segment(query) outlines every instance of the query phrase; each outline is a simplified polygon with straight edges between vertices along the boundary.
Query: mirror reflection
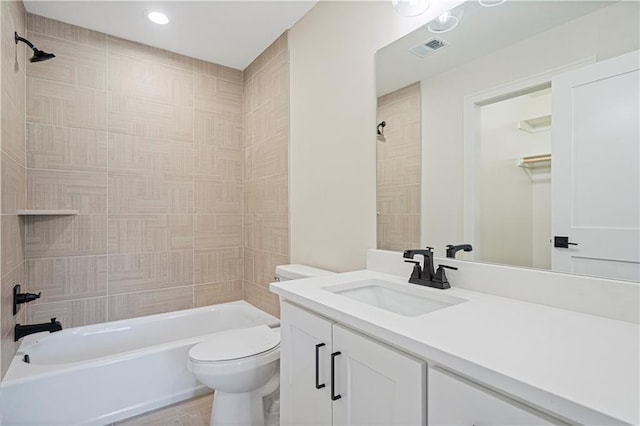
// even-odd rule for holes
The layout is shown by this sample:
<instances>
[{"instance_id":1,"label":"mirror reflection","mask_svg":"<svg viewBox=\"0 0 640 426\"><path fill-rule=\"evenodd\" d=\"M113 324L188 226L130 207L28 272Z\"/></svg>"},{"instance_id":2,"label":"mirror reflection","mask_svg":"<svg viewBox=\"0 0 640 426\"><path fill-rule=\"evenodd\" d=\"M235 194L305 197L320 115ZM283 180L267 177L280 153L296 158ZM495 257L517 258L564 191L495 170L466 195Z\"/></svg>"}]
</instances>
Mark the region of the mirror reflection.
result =
<instances>
[{"instance_id":1,"label":"mirror reflection","mask_svg":"<svg viewBox=\"0 0 640 426\"><path fill-rule=\"evenodd\" d=\"M489 8L470 0L447 13L458 21L451 30L431 32L426 25L376 53L378 123L386 123L377 138L378 248L396 250L426 246L434 246L436 255L444 257L447 244L471 243L473 251L456 253L462 259L640 281L640 261L639 88L640 9L637 1L507 1ZM447 17L439 17L437 29L442 29Z\"/></svg>"}]
</instances>

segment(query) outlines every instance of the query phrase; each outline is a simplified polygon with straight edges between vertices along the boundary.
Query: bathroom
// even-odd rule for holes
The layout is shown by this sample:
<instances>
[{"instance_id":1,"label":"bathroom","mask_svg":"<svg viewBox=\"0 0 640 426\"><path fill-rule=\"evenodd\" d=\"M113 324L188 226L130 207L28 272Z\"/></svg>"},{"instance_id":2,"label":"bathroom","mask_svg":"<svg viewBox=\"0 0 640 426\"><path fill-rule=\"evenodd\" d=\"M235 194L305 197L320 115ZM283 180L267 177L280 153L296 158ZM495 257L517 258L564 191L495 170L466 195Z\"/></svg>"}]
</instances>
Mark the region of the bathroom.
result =
<instances>
[{"instance_id":1,"label":"bathroom","mask_svg":"<svg viewBox=\"0 0 640 426\"><path fill-rule=\"evenodd\" d=\"M0 231L2 247L1 364L3 378L18 348L13 336L15 324L44 323L55 317L66 329L241 300L280 317L279 296L269 290L276 266L295 262L337 272L367 269L367 250L382 246L377 244L376 139L376 52L462 2L433 2L424 14L414 17L402 16L390 2L326 2L301 4L298 16L244 63L233 66L217 65L181 54L125 40L97 26L92 30L63 23L65 16L46 18L25 12L39 3L2 1L1 6L2 103L1 166L2 221ZM420 235L394 250L433 245L440 256L445 245L471 241L458 224L465 222L462 167L450 161L435 162L423 159L425 179L439 185L423 186L419 202L424 216ZM211 403L209 396L155 415L175 419L197 414L206 425ZM29 64L30 49L14 42L14 31L57 58L41 63ZM12 290L17 282L28 292L43 294L12 316ZM533 302L561 306L571 297L543 291ZM531 75L600 53L580 52L553 65L531 70ZM463 158L461 143L442 148L443 159ZM18 210L78 211L72 215L19 215ZM507 297L526 298L532 290L509 288ZM638 48L619 45L609 58ZM617 304L614 290L597 296ZM462 279L453 271L450 276L453 288ZM393 131L391 123L385 129L389 145ZM461 134L437 136L461 141ZM209 51L218 49L215 41L207 41ZM150 33L159 31L150 24L143 24ZM579 290L580 299L590 299Z\"/></svg>"}]
</instances>

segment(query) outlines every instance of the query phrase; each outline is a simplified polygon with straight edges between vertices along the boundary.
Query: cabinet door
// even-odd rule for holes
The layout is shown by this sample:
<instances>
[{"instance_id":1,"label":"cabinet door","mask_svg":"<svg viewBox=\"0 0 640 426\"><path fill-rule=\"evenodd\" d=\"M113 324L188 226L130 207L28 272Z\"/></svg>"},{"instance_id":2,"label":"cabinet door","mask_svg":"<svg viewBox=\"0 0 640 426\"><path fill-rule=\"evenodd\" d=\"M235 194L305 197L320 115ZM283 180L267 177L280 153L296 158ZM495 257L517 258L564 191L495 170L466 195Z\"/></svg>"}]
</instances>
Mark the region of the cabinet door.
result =
<instances>
[{"instance_id":1,"label":"cabinet door","mask_svg":"<svg viewBox=\"0 0 640 426\"><path fill-rule=\"evenodd\" d=\"M429 425L472 425L476 426L495 425L513 426L522 425L541 425L564 424L521 404L474 383L437 368L428 368L428 415Z\"/></svg>"},{"instance_id":2,"label":"cabinet door","mask_svg":"<svg viewBox=\"0 0 640 426\"><path fill-rule=\"evenodd\" d=\"M333 355L335 366L335 397L341 396L333 402L333 425L382 425L386 426L399 425L424 425L426 420L425 410L426 393L426 363L396 351L384 345L373 341L340 326L333 325L333 340L334 354L340 351L340 355Z\"/></svg>"},{"instance_id":3,"label":"cabinet door","mask_svg":"<svg viewBox=\"0 0 640 426\"><path fill-rule=\"evenodd\" d=\"M281 425L331 425L330 375L329 361L332 348L331 341L331 322L307 312L284 301L281 305L281 389Z\"/></svg>"}]
</instances>

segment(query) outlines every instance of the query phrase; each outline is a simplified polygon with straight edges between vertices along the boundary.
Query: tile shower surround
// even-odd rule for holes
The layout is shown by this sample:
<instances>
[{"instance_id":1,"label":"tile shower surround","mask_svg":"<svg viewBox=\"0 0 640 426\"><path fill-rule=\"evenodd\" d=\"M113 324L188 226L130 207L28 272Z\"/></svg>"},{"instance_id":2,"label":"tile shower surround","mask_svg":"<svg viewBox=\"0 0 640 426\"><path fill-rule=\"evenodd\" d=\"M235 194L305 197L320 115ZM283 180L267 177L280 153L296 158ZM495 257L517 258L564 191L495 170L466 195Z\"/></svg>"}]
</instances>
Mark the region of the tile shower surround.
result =
<instances>
[{"instance_id":1,"label":"tile shower surround","mask_svg":"<svg viewBox=\"0 0 640 426\"><path fill-rule=\"evenodd\" d=\"M42 297L21 311L21 322L43 322L54 316L70 327L244 299L273 314L279 314L278 298L267 291L276 264L288 263L288 54L286 33L277 40L243 72L29 14L20 9L26 20L26 37L42 49L57 54L54 60L38 64L22 64L23 98L25 117L10 120L27 143L22 148L2 143L2 275L2 320L3 342L3 374L15 349L12 340L14 320L7 315L8 295L14 282L24 282L27 291L42 292ZM79 216L47 216L19 218L14 212L18 209L77 209ZM26 191L5 191L6 186L26 187ZM4 43L2 54L15 54ZM5 167L5 156L13 162Z\"/></svg>"},{"instance_id":2,"label":"tile shower surround","mask_svg":"<svg viewBox=\"0 0 640 426\"><path fill-rule=\"evenodd\" d=\"M26 28L25 20L26 14L22 2L10 1L0 1L0 99L0 239L0 291L1 295L0 312L0 329L1 377L5 373L17 347L14 341L14 324L25 322L25 309L21 310L17 316L13 316L12 308L13 284L25 282L24 271L24 243L25 223L17 214L17 210L23 209L26 204L26 194L25 117L25 74L27 58L23 43L17 47L14 41L14 31L24 35Z\"/></svg>"},{"instance_id":3,"label":"tile shower surround","mask_svg":"<svg viewBox=\"0 0 640 426\"><path fill-rule=\"evenodd\" d=\"M379 97L377 108L378 123L385 120L386 124L384 131L386 142L377 141L377 248L386 250L401 251L408 247L420 246L420 202L421 158L421 101L420 84L416 83Z\"/></svg>"}]
</instances>

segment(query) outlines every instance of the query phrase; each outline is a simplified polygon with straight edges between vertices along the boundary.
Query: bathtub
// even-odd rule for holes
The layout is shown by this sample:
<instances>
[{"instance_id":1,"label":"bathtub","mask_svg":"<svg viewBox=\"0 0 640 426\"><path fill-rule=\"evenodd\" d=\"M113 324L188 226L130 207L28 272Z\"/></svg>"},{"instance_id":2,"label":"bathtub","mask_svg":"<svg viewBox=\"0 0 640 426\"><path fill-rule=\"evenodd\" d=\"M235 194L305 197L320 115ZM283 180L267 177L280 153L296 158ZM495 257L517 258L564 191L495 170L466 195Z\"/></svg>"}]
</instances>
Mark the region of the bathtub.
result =
<instances>
[{"instance_id":1,"label":"bathtub","mask_svg":"<svg viewBox=\"0 0 640 426\"><path fill-rule=\"evenodd\" d=\"M279 320L243 301L234 302L150 316L67 329L52 334L46 333L33 334L24 338L0 386L0 412L3 426L22 425L51 425L106 424L130 417L205 393L208 389L198 383L187 370L187 356L191 347L213 333L224 330L265 324L272 327L279 325ZM29 355L30 363L23 362L25 354Z\"/></svg>"}]
</instances>

